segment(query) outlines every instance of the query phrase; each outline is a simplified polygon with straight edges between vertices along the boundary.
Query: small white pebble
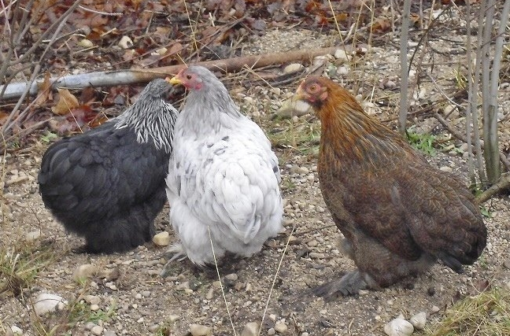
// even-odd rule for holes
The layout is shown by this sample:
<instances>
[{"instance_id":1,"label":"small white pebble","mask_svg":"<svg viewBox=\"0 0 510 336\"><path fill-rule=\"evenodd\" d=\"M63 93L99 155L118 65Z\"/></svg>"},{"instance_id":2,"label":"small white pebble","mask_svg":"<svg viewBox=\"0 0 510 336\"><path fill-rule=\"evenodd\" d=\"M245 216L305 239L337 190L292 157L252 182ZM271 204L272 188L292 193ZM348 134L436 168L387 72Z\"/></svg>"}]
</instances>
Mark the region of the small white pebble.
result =
<instances>
[{"instance_id":1,"label":"small white pebble","mask_svg":"<svg viewBox=\"0 0 510 336\"><path fill-rule=\"evenodd\" d=\"M104 329L104 328L98 325L94 326L91 330L91 333L98 336L102 334Z\"/></svg>"},{"instance_id":2,"label":"small white pebble","mask_svg":"<svg viewBox=\"0 0 510 336\"><path fill-rule=\"evenodd\" d=\"M191 324L190 327L190 332L192 336L208 336L212 335L212 330L210 327L202 325L196 324Z\"/></svg>"},{"instance_id":3,"label":"small white pebble","mask_svg":"<svg viewBox=\"0 0 510 336\"><path fill-rule=\"evenodd\" d=\"M133 42L131 38L127 36L123 36L119 42L118 44L121 48L126 49L127 49L133 46Z\"/></svg>"},{"instance_id":4,"label":"small white pebble","mask_svg":"<svg viewBox=\"0 0 510 336\"><path fill-rule=\"evenodd\" d=\"M417 329L421 330L424 329L426 322L427 316L426 312L421 312L411 317L410 321L413 326Z\"/></svg>"},{"instance_id":5,"label":"small white pebble","mask_svg":"<svg viewBox=\"0 0 510 336\"><path fill-rule=\"evenodd\" d=\"M298 63L291 63L284 68L284 72L285 74L289 74L297 72L303 69L304 67L302 64Z\"/></svg>"},{"instance_id":6,"label":"small white pebble","mask_svg":"<svg viewBox=\"0 0 510 336\"><path fill-rule=\"evenodd\" d=\"M23 335L23 330L18 327L14 325L12 325L11 328L12 334L15 335Z\"/></svg>"},{"instance_id":7,"label":"small white pebble","mask_svg":"<svg viewBox=\"0 0 510 336\"><path fill-rule=\"evenodd\" d=\"M408 336L412 334L414 332L414 328L412 324L405 320L403 319L397 318L387 323L384 327L384 332L389 336Z\"/></svg>"},{"instance_id":8,"label":"small white pebble","mask_svg":"<svg viewBox=\"0 0 510 336\"><path fill-rule=\"evenodd\" d=\"M259 325L258 322L250 322L246 324L242 332L241 336L257 336L258 334Z\"/></svg>"},{"instance_id":9,"label":"small white pebble","mask_svg":"<svg viewBox=\"0 0 510 336\"><path fill-rule=\"evenodd\" d=\"M164 231L155 235L152 240L153 240L153 243L158 246L168 246L170 243L170 236L168 232Z\"/></svg>"},{"instance_id":10,"label":"small white pebble","mask_svg":"<svg viewBox=\"0 0 510 336\"><path fill-rule=\"evenodd\" d=\"M279 333L285 333L288 329L287 325L282 321L278 321L275 325L274 330Z\"/></svg>"}]
</instances>

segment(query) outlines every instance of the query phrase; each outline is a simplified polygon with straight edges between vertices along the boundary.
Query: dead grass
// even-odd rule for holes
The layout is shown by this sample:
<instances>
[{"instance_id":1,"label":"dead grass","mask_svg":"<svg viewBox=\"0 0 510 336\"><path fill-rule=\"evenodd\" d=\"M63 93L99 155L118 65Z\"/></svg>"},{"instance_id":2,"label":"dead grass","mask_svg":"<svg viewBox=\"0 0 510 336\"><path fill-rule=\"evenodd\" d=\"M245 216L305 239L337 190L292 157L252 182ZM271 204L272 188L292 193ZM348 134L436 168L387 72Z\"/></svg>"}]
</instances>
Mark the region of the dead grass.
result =
<instances>
[{"instance_id":1,"label":"dead grass","mask_svg":"<svg viewBox=\"0 0 510 336\"><path fill-rule=\"evenodd\" d=\"M19 241L11 246L4 246L0 247L0 298L12 295L16 297L22 294L25 290L30 289L37 277L38 273L50 265L56 259L55 250L51 241L39 241L31 242Z\"/></svg>"},{"instance_id":2,"label":"dead grass","mask_svg":"<svg viewBox=\"0 0 510 336\"><path fill-rule=\"evenodd\" d=\"M307 116L301 118L296 122L292 120L279 120L270 125L267 134L272 144L276 148L282 148L295 150L301 154L317 154L320 141L320 126L317 122L301 120Z\"/></svg>"},{"instance_id":3,"label":"dead grass","mask_svg":"<svg viewBox=\"0 0 510 336\"><path fill-rule=\"evenodd\" d=\"M70 336L76 333L75 327L79 324L83 324L90 322L100 325L104 322L108 321L115 315L116 307L116 303L113 301L107 310L102 310L92 311L89 304L84 301L83 298L87 292L87 283L83 283L82 286L81 293L71 303L66 305L64 309L50 314L49 316L39 317L32 311L29 312L31 320L31 324L37 336L52 336L61 335Z\"/></svg>"},{"instance_id":4,"label":"dead grass","mask_svg":"<svg viewBox=\"0 0 510 336\"><path fill-rule=\"evenodd\" d=\"M474 296L467 297L457 303L447 310L444 318L438 325L434 326L434 330L429 330L426 335L433 336L464 336L468 335L485 336L497 336L510 335L510 293L508 289L500 288L494 288Z\"/></svg>"}]
</instances>

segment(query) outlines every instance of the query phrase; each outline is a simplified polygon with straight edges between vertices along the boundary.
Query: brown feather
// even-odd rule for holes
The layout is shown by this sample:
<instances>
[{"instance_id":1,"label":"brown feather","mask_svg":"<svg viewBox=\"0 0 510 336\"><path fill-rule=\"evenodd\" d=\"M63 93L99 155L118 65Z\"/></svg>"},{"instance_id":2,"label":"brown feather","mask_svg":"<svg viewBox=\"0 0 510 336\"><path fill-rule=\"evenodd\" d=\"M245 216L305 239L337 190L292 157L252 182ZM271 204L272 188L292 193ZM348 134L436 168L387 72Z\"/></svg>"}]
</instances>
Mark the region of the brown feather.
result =
<instances>
[{"instance_id":1,"label":"brown feather","mask_svg":"<svg viewBox=\"0 0 510 336\"><path fill-rule=\"evenodd\" d=\"M456 177L430 166L422 155L414 150L402 137L366 114L358 102L348 91L326 78L309 77L298 87L297 96L312 105L321 122L321 139L318 169L321 191L336 224L346 238L350 253L359 270L359 277L371 288L388 286L409 275L424 272L437 257L457 272L462 272L462 264L473 264L485 248L487 232L478 208L471 193ZM351 277L346 292L350 293L353 281ZM343 290L347 280L343 280Z\"/></svg>"}]
</instances>

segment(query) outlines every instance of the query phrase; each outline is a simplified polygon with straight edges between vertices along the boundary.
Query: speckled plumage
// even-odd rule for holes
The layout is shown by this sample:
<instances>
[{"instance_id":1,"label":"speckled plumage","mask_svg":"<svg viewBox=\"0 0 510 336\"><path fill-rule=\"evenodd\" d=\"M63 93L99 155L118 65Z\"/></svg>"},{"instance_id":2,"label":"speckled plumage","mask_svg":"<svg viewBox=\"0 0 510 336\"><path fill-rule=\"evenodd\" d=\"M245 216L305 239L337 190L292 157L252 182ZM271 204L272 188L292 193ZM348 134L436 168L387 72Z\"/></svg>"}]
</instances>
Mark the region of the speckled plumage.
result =
<instances>
[{"instance_id":1,"label":"speckled plumage","mask_svg":"<svg viewBox=\"0 0 510 336\"><path fill-rule=\"evenodd\" d=\"M248 257L260 251L265 241L280 232L283 210L279 187L280 177L277 158L273 152L269 141L260 127L241 114L229 95L224 85L207 69L197 66L190 66L177 76L190 91L183 109L176 123L174 143L175 148L170 161L167 183L167 196L171 205L170 221L180 241L169 251L184 253L194 264L201 265L215 263L211 247L212 240L216 258L220 258L227 251L242 256Z\"/></svg>"},{"instance_id":2,"label":"speckled plumage","mask_svg":"<svg viewBox=\"0 0 510 336\"><path fill-rule=\"evenodd\" d=\"M330 298L338 294L348 295L355 294L362 288L376 289L389 286L408 276L425 272L438 259L458 273L462 272L462 265L474 264L486 246L487 231L477 204L468 189L454 176L433 167L400 136L366 114L353 96L335 83L325 78L309 77L298 89L296 96L312 105L321 122L321 141L318 168L321 191L335 223L344 236L343 248L359 269L316 289L317 294Z\"/></svg>"},{"instance_id":3,"label":"speckled plumage","mask_svg":"<svg viewBox=\"0 0 510 336\"><path fill-rule=\"evenodd\" d=\"M166 202L165 183L172 146L173 128L178 113L166 100L172 86L163 79L157 79L148 84L136 102L118 117L86 133L63 139L51 145L43 156L41 167L38 178L41 196L45 205L66 229L86 239L85 252L94 253L110 253L127 251L150 240L154 234L153 221Z\"/></svg>"}]
</instances>

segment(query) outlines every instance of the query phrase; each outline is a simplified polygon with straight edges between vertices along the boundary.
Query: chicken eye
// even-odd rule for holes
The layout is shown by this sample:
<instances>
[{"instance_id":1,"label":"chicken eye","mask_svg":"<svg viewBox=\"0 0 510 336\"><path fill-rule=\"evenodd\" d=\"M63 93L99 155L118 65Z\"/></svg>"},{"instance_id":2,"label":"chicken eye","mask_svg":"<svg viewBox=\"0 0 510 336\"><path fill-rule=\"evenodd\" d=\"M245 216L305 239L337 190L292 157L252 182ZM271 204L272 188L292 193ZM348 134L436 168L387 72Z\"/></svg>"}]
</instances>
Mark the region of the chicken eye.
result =
<instances>
[{"instance_id":1,"label":"chicken eye","mask_svg":"<svg viewBox=\"0 0 510 336\"><path fill-rule=\"evenodd\" d=\"M309 86L309 91L312 93L314 93L318 91L319 90L319 86L317 84L313 84Z\"/></svg>"},{"instance_id":2,"label":"chicken eye","mask_svg":"<svg viewBox=\"0 0 510 336\"><path fill-rule=\"evenodd\" d=\"M191 74L187 74L186 77L187 80L191 80L192 79L192 75Z\"/></svg>"}]
</instances>

